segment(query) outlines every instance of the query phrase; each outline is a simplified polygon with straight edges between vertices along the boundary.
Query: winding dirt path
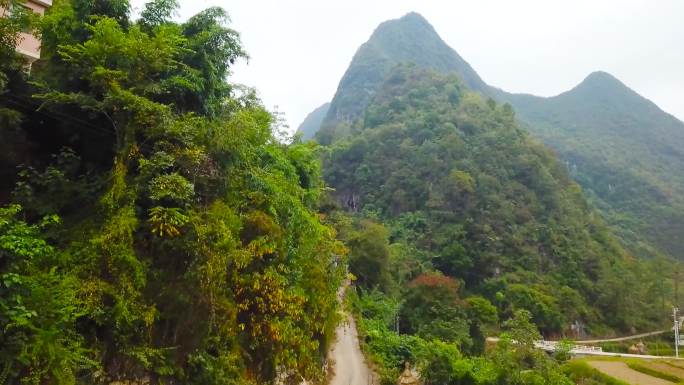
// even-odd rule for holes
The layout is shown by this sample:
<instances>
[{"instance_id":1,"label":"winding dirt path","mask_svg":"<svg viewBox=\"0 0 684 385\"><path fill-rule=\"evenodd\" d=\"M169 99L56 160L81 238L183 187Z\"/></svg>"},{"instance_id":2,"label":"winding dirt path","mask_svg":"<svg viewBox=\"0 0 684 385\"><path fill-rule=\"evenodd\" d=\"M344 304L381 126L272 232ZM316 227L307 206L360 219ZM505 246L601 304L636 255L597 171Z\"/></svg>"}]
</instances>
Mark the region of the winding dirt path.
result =
<instances>
[{"instance_id":1,"label":"winding dirt path","mask_svg":"<svg viewBox=\"0 0 684 385\"><path fill-rule=\"evenodd\" d=\"M356 326L353 317L346 315L346 319L338 327L336 331L337 340L330 353L330 359L334 364L334 374L329 385L371 385L373 382L373 374L366 364L365 359L360 348Z\"/></svg>"}]
</instances>

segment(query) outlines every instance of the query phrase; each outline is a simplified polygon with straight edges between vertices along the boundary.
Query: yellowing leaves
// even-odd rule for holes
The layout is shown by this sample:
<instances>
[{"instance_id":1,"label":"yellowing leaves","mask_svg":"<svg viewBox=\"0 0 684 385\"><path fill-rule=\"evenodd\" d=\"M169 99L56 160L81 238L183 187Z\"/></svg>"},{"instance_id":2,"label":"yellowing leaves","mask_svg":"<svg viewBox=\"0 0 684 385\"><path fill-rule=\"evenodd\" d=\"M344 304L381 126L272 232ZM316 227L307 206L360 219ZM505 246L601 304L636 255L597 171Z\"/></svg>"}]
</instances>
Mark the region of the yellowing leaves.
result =
<instances>
[{"instance_id":1,"label":"yellowing leaves","mask_svg":"<svg viewBox=\"0 0 684 385\"><path fill-rule=\"evenodd\" d=\"M189 218L178 208L169 208L156 206L149 210L149 214L148 223L150 224L152 233L160 237L175 237L180 235L180 228L188 222Z\"/></svg>"}]
</instances>

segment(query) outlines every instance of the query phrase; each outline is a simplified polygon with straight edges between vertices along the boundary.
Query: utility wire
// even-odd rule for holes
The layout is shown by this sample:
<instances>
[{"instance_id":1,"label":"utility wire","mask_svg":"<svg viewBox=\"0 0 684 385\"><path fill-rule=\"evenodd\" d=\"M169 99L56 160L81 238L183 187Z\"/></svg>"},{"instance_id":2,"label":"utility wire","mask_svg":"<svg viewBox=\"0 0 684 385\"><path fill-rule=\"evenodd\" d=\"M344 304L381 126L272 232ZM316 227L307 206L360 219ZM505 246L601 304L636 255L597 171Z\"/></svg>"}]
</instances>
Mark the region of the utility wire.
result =
<instances>
[{"instance_id":1,"label":"utility wire","mask_svg":"<svg viewBox=\"0 0 684 385\"><path fill-rule=\"evenodd\" d=\"M115 132L111 130L96 126L88 122L60 112L53 109L46 110L35 108L38 104L34 100L6 94L0 96L0 100L5 99L7 102L16 106L24 108L31 111L31 113L37 113L52 119L68 123L75 123L82 128L91 130L108 135L116 136ZM140 142L135 144L140 148L152 152L153 148L148 143Z\"/></svg>"},{"instance_id":2,"label":"utility wire","mask_svg":"<svg viewBox=\"0 0 684 385\"><path fill-rule=\"evenodd\" d=\"M66 114L60 112L53 109L45 110L34 108L37 104L32 100L23 98L13 95L2 95L0 98L4 99L10 103L20 107L26 108L30 110L34 113L38 113L44 116L65 122L66 121L75 122L79 124L84 128L88 128L103 133L110 135L115 135L115 132L94 125L88 122Z\"/></svg>"}]
</instances>

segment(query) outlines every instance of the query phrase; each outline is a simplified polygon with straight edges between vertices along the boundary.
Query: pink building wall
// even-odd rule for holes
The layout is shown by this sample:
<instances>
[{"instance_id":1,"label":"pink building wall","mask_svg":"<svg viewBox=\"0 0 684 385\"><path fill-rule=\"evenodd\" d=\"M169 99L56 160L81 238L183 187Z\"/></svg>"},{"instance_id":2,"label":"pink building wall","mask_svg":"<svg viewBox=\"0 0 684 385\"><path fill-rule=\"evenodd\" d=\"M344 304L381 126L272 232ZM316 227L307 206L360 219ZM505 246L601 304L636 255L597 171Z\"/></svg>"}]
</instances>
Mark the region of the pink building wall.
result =
<instances>
[{"instance_id":1,"label":"pink building wall","mask_svg":"<svg viewBox=\"0 0 684 385\"><path fill-rule=\"evenodd\" d=\"M37 37L29 33L22 32L17 43L16 50L21 54L26 57L30 64L31 63L40 58L40 48L41 42ZM23 5L38 14L43 15L46 9L52 5L52 0L25 0ZM0 16L4 16L6 14L7 10L0 8Z\"/></svg>"}]
</instances>

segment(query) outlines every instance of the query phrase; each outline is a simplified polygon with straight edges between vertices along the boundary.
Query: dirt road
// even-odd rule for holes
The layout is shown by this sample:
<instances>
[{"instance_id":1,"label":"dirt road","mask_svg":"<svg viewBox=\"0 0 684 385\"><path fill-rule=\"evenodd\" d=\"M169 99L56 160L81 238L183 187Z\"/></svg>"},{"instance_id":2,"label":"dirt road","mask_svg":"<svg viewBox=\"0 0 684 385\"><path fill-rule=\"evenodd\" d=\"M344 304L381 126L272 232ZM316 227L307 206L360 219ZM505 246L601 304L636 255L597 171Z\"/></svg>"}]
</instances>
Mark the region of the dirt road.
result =
<instances>
[{"instance_id":1,"label":"dirt road","mask_svg":"<svg viewBox=\"0 0 684 385\"><path fill-rule=\"evenodd\" d=\"M647 375L629 368L626 363L614 361L589 361L588 364L602 372L608 375L633 385L673 385L673 383L668 381Z\"/></svg>"},{"instance_id":2,"label":"dirt road","mask_svg":"<svg viewBox=\"0 0 684 385\"><path fill-rule=\"evenodd\" d=\"M355 323L352 316L346 315L347 321L340 324L336 331L337 340L333 348L330 353L330 359L334 364L334 374L329 385L371 385L373 381L372 373L367 366L363 355L360 349Z\"/></svg>"}]
</instances>

